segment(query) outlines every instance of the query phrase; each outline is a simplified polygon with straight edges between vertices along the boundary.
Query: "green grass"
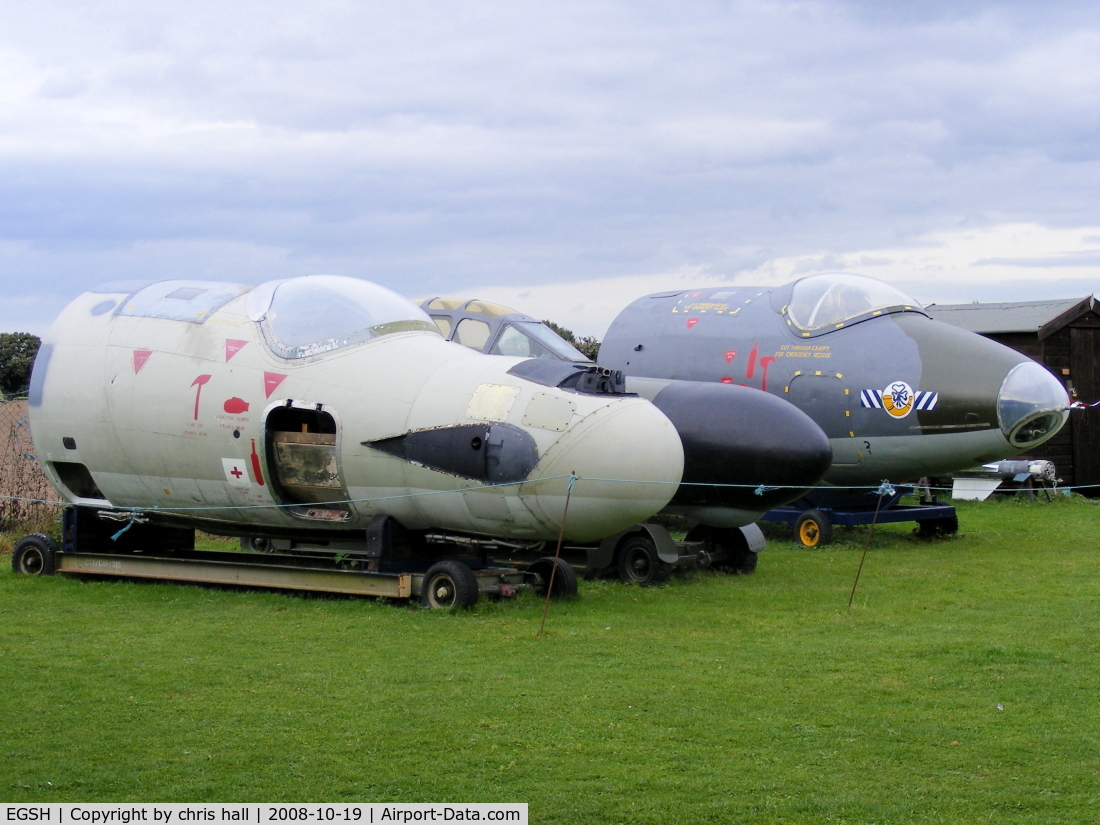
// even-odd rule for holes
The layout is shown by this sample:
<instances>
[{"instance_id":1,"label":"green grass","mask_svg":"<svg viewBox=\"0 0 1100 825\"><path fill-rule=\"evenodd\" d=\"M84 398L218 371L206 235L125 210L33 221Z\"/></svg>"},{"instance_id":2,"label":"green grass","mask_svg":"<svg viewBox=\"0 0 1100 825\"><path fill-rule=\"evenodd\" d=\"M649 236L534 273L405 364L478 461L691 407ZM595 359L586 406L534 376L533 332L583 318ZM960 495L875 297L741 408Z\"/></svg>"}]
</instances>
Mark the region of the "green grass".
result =
<instances>
[{"instance_id":1,"label":"green grass","mask_svg":"<svg viewBox=\"0 0 1100 825\"><path fill-rule=\"evenodd\" d=\"M911 524L876 529L851 612L847 606L867 529L837 530L835 545L812 551L773 538L754 577L694 573L649 591L606 581L582 582L579 600L551 605L545 636L537 637L542 603L530 596L465 612L431 612L377 601L311 598L174 585L20 577L0 572L0 799L11 802L104 801L528 801L532 823L789 822L793 823L1092 822L1100 805L1100 618L1100 555L1095 541L1100 505L1057 497L1053 503L1001 502L960 506L961 535L926 543L910 536Z\"/></svg>"}]
</instances>

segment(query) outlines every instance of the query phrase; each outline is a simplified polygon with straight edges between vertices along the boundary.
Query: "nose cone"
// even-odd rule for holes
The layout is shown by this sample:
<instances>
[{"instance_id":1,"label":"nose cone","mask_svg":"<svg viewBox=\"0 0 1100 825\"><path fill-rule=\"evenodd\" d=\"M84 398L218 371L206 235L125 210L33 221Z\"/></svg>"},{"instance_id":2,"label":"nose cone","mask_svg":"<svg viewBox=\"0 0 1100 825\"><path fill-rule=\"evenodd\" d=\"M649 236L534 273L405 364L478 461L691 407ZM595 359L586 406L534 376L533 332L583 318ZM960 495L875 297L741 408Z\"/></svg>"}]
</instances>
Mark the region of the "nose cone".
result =
<instances>
[{"instance_id":1,"label":"nose cone","mask_svg":"<svg viewBox=\"0 0 1100 825\"><path fill-rule=\"evenodd\" d=\"M1058 379L1038 363L1027 361L1013 367L1006 377L998 394L997 409L1001 428L1012 446L1022 451L1039 445L1057 433L1067 419L1070 401L1065 389Z\"/></svg>"},{"instance_id":2,"label":"nose cone","mask_svg":"<svg viewBox=\"0 0 1100 825\"><path fill-rule=\"evenodd\" d=\"M614 534L648 518L665 507L671 499L681 479L684 459L680 438L669 419L649 402L639 398L616 398L568 428L544 455L529 478L519 491L525 502L543 523L560 530L565 507L568 478L572 473L578 477L570 495L565 537L574 541L594 541Z\"/></svg>"},{"instance_id":3,"label":"nose cone","mask_svg":"<svg viewBox=\"0 0 1100 825\"><path fill-rule=\"evenodd\" d=\"M682 482L671 504L678 508L725 508L758 513L797 499L821 480L831 464L832 453L829 441L822 429L807 415L788 402L761 391L740 386L676 380L655 395L654 404L673 422L683 442L685 464Z\"/></svg>"}]
</instances>

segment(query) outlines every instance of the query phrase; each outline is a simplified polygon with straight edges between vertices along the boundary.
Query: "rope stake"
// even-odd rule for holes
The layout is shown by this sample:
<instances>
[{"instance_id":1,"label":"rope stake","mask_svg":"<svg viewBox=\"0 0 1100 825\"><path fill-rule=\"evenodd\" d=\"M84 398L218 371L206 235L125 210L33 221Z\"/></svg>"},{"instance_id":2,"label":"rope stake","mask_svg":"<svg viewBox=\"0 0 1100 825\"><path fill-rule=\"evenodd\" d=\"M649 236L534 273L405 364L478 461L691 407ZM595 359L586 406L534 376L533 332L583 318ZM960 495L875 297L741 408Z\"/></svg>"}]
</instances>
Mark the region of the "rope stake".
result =
<instances>
[{"instance_id":1,"label":"rope stake","mask_svg":"<svg viewBox=\"0 0 1100 825\"><path fill-rule=\"evenodd\" d=\"M578 477L571 471L567 488L561 527L554 557L554 561L546 590L546 594L540 627L537 637L542 637L544 629L550 600L561 551L572 489Z\"/></svg>"},{"instance_id":2,"label":"rope stake","mask_svg":"<svg viewBox=\"0 0 1100 825\"><path fill-rule=\"evenodd\" d=\"M848 612L850 612L856 590L865 559L867 554L879 511L883 499L887 494L887 490L891 497L895 492L893 488L888 482L884 480L878 489L879 496L862 555L848 603Z\"/></svg>"}]
</instances>

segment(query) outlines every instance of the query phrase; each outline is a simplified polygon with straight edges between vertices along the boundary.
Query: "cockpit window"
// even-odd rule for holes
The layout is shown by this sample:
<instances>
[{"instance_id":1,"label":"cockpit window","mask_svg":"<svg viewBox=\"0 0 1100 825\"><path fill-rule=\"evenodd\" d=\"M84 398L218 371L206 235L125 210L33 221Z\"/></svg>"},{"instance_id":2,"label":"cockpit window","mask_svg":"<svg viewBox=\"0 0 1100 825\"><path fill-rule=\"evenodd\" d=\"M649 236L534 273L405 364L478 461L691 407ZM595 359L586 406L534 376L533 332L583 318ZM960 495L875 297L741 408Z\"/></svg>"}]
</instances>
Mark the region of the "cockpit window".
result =
<instances>
[{"instance_id":1,"label":"cockpit window","mask_svg":"<svg viewBox=\"0 0 1100 825\"><path fill-rule=\"evenodd\" d=\"M462 345L480 351L487 341L491 330L488 323L476 319L466 318L458 323L453 340Z\"/></svg>"},{"instance_id":2,"label":"cockpit window","mask_svg":"<svg viewBox=\"0 0 1100 825\"><path fill-rule=\"evenodd\" d=\"M554 359L572 362L589 360L585 356L543 324L533 321L527 322L514 322L505 324L489 352L491 354L548 359Z\"/></svg>"},{"instance_id":3,"label":"cockpit window","mask_svg":"<svg viewBox=\"0 0 1100 825\"><path fill-rule=\"evenodd\" d=\"M446 338L449 338L451 332L452 320L449 316L439 315L433 315L430 316L437 326L442 335Z\"/></svg>"},{"instance_id":4,"label":"cockpit window","mask_svg":"<svg viewBox=\"0 0 1100 825\"><path fill-rule=\"evenodd\" d=\"M480 315L489 318L501 317L509 314L513 314L517 311L496 303L478 300L471 300L466 304L465 309L468 312Z\"/></svg>"},{"instance_id":5,"label":"cockpit window","mask_svg":"<svg viewBox=\"0 0 1100 825\"><path fill-rule=\"evenodd\" d=\"M438 328L424 312L396 293L372 283L348 277L319 275L291 279L264 285L257 289L256 298L266 297L266 307L250 305L248 314L259 322L267 343L275 354L288 359L302 358L339 349L391 333L423 330L438 334Z\"/></svg>"},{"instance_id":6,"label":"cockpit window","mask_svg":"<svg viewBox=\"0 0 1100 825\"><path fill-rule=\"evenodd\" d=\"M116 311L116 315L164 319L202 324L215 312L230 301L251 291L253 286L216 282L169 280L154 283L134 292L129 298L121 302ZM103 292L113 288L125 289L125 285L119 284L93 290L97 292Z\"/></svg>"},{"instance_id":7,"label":"cockpit window","mask_svg":"<svg viewBox=\"0 0 1100 825\"><path fill-rule=\"evenodd\" d=\"M490 354L523 357L553 357L549 352L535 341L525 335L512 325L508 324L503 327L500 334L489 352Z\"/></svg>"},{"instance_id":8,"label":"cockpit window","mask_svg":"<svg viewBox=\"0 0 1100 825\"><path fill-rule=\"evenodd\" d=\"M872 278L850 274L823 274L805 278L795 283L789 304L784 310L789 323L801 330L804 335L825 333L877 315L905 311L920 311L920 305L895 287Z\"/></svg>"}]
</instances>

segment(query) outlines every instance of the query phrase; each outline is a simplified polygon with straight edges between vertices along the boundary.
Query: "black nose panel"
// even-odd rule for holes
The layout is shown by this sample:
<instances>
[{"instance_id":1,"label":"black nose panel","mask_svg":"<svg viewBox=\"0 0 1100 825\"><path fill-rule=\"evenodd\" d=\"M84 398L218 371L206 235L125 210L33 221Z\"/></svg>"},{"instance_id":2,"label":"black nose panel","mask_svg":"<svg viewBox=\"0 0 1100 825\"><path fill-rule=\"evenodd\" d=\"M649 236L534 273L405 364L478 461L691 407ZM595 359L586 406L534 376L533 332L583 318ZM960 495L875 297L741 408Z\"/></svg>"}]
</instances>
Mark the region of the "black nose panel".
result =
<instances>
[{"instance_id":1,"label":"black nose panel","mask_svg":"<svg viewBox=\"0 0 1100 825\"><path fill-rule=\"evenodd\" d=\"M685 464L682 482L673 500L673 505L730 507L758 510L779 506L798 498L820 481L831 464L832 453L828 438L809 416L785 401L759 390L733 385L682 381L670 383L652 402L674 423L683 443Z\"/></svg>"},{"instance_id":2,"label":"black nose panel","mask_svg":"<svg viewBox=\"0 0 1100 825\"><path fill-rule=\"evenodd\" d=\"M363 444L425 467L493 484L511 483L525 480L538 461L537 446L532 436L520 428L504 423L462 425L414 431L392 438L362 442Z\"/></svg>"}]
</instances>

